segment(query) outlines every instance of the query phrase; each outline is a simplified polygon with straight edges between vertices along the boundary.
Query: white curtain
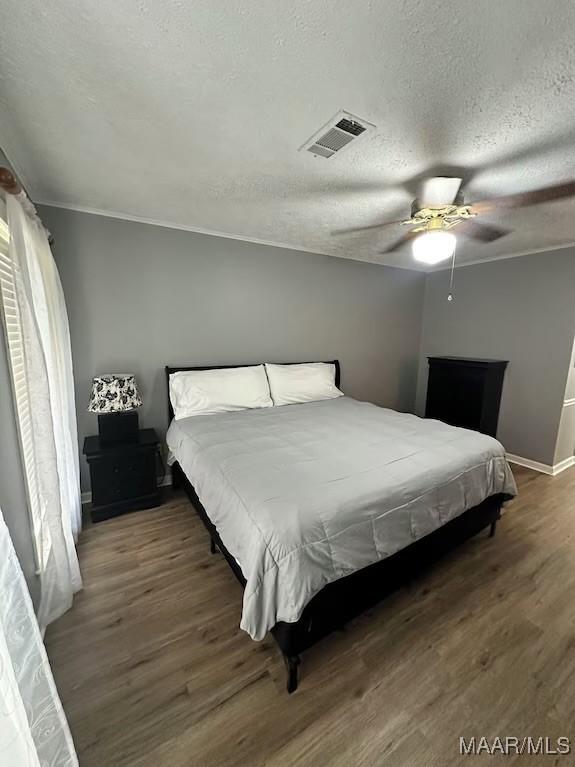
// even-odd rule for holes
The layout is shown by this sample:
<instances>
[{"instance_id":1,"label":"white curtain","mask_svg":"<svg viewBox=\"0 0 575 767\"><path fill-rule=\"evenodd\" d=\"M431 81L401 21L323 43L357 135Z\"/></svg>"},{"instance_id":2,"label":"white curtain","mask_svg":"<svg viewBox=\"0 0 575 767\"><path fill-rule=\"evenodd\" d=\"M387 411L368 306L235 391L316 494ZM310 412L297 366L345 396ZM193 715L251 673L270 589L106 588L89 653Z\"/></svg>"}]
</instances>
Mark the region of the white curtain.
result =
<instances>
[{"instance_id":1,"label":"white curtain","mask_svg":"<svg viewBox=\"0 0 575 767\"><path fill-rule=\"evenodd\" d=\"M10 236L9 255L22 276L16 286L24 339L24 363L29 395L39 507L41 541L37 542L40 552L39 572L41 591L38 620L42 629L72 606L73 594L82 587L75 545L81 524L81 511L75 406L68 320L61 284L45 230L25 194L7 196L7 220Z\"/></svg>"},{"instance_id":2,"label":"white curtain","mask_svg":"<svg viewBox=\"0 0 575 767\"><path fill-rule=\"evenodd\" d=\"M78 764L71 735L53 679L27 586L0 510L0 765L8 767L72 767Z\"/></svg>"}]
</instances>

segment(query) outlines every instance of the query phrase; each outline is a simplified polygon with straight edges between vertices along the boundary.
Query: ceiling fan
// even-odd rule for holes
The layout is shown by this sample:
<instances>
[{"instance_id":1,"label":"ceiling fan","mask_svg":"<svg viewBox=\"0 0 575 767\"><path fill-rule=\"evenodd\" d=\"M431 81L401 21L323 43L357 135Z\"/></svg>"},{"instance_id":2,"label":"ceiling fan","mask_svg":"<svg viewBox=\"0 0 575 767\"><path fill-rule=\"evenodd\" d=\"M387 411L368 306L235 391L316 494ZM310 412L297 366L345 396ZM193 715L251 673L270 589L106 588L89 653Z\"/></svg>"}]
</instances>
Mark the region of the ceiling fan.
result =
<instances>
[{"instance_id":1,"label":"ceiling fan","mask_svg":"<svg viewBox=\"0 0 575 767\"><path fill-rule=\"evenodd\" d=\"M421 262L433 265L454 256L456 241L453 229L464 236L483 242L492 242L508 234L510 230L475 220L485 214L494 211L523 207L564 198L575 196L575 180L536 190L499 197L468 204L464 200L461 189L462 179L457 177L437 176L423 181L419 197L412 202L411 218L334 232L338 234L375 229L395 225L414 227L380 253L385 254L396 251L411 240L414 258Z\"/></svg>"}]
</instances>

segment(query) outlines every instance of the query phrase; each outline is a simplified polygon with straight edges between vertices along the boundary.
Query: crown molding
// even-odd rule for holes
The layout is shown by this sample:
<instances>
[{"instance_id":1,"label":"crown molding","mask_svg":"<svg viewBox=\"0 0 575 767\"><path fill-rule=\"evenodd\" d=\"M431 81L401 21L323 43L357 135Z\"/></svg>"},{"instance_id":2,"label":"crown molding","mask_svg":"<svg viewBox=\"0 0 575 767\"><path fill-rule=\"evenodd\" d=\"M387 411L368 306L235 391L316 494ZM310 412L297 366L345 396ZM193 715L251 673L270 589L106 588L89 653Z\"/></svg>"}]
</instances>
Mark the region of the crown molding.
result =
<instances>
[{"instance_id":1,"label":"crown molding","mask_svg":"<svg viewBox=\"0 0 575 767\"><path fill-rule=\"evenodd\" d=\"M478 265L495 261L506 260L514 258L548 252L575 247L575 242L570 242L562 244L531 249L515 253L495 256L472 260L457 264L455 268L461 268L469 266ZM428 273L450 270L452 265L446 264L444 265L439 265L430 269Z\"/></svg>"},{"instance_id":2,"label":"crown molding","mask_svg":"<svg viewBox=\"0 0 575 767\"><path fill-rule=\"evenodd\" d=\"M302 246L233 234L196 226L192 226L123 213L79 205L58 202L34 197L34 204L42 206L55 208L131 222L145 224L158 227L218 237L270 247L286 249L308 254L324 256L341 260L351 261L385 267L389 269L399 269L423 274L427 271L410 265L390 264L368 259L351 258L320 250L309 250Z\"/></svg>"},{"instance_id":3,"label":"crown molding","mask_svg":"<svg viewBox=\"0 0 575 767\"><path fill-rule=\"evenodd\" d=\"M314 250L310 251L301 246L228 233L197 226L192 226L124 213L117 212L85 206L65 203L35 198L35 204L55 208L131 222L145 224L153 226L236 240L264 246L287 249L305 253L311 253L317 255L322 255L334 258L341 258L341 257L325 251Z\"/></svg>"},{"instance_id":4,"label":"crown molding","mask_svg":"<svg viewBox=\"0 0 575 767\"><path fill-rule=\"evenodd\" d=\"M416 272L422 274L430 274L452 269L450 262L425 269L415 267L410 264L388 264L368 259L351 258L328 252L324 250L308 250L304 246L234 234L204 227L186 225L142 216L73 204L33 197L34 204L120 220L176 230L189 232L228 239L264 246L292 250L298 252L324 256L346 260L351 260L374 265ZM531 249L517 253L506 254L457 263L455 269L496 261L575 247L575 241L563 244ZM16 168L17 174L21 177Z\"/></svg>"}]
</instances>

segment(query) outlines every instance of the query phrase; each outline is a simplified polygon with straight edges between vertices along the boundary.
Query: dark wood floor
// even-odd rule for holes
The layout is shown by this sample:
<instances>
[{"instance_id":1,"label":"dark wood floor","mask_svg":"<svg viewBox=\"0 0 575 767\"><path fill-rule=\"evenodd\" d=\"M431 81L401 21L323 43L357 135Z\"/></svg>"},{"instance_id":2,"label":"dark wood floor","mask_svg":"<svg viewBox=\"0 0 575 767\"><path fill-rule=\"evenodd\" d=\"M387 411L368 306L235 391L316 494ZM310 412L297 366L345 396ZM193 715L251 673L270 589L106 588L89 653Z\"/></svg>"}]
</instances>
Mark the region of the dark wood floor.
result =
<instances>
[{"instance_id":1,"label":"dark wood floor","mask_svg":"<svg viewBox=\"0 0 575 767\"><path fill-rule=\"evenodd\" d=\"M575 736L575 468L553 478L514 467L521 496L508 506L494 540L481 533L411 584L304 656L300 689L291 697L284 692L284 667L272 640L254 644L239 628L241 591L221 555L210 555L207 536L183 496L171 496L163 506L88 527L81 536L79 551L85 586L72 610L47 630L47 646L82 767L226 765L386 765L414 767L493 763L493 756L459 756L459 736ZM541 764L542 757L505 757L505 764ZM559 757L559 764L573 764L575 757Z\"/></svg>"}]
</instances>

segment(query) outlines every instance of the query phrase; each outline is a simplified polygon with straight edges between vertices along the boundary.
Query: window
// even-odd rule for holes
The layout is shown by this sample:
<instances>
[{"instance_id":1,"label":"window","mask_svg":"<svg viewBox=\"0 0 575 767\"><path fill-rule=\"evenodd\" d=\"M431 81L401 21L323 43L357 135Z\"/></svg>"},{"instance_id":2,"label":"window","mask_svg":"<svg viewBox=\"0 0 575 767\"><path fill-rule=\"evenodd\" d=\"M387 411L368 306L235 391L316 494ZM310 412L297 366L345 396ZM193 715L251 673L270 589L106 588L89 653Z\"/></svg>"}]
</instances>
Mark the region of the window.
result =
<instances>
[{"instance_id":1,"label":"window","mask_svg":"<svg viewBox=\"0 0 575 767\"><path fill-rule=\"evenodd\" d=\"M30 395L24 360L25 349L21 317L17 297L19 283L21 276L18 266L12 262L9 252L9 232L6 222L0 217L0 300L11 378L23 468L25 479L38 574L44 571L44 567L51 549L51 541L45 520L39 490L36 459L30 407Z\"/></svg>"}]
</instances>

